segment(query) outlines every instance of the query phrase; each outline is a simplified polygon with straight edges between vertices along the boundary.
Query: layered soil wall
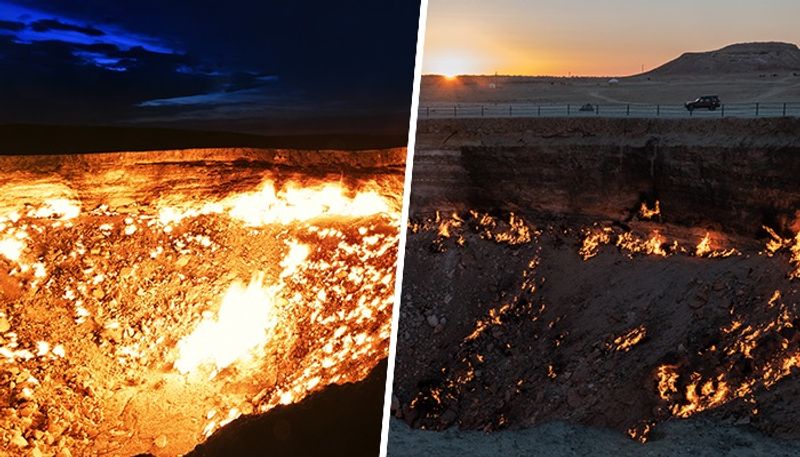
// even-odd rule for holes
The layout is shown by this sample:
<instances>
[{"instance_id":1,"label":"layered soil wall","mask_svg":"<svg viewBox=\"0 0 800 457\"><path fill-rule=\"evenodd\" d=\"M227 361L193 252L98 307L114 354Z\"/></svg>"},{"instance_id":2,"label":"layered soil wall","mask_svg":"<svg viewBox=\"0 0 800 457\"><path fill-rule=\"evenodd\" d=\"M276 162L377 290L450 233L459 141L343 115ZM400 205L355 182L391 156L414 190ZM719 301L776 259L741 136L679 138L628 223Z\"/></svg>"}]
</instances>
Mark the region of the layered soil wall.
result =
<instances>
[{"instance_id":1,"label":"layered soil wall","mask_svg":"<svg viewBox=\"0 0 800 457\"><path fill-rule=\"evenodd\" d=\"M665 222L691 226L702 225L746 236L756 235L765 224L787 231L800 204L800 119L747 120L735 119L710 120L596 119L457 119L424 121L420 123L414 162L411 212L413 218L428 215L435 211L473 209L491 212L513 212L535 218L622 219L643 202L659 200Z\"/></svg>"}]
</instances>

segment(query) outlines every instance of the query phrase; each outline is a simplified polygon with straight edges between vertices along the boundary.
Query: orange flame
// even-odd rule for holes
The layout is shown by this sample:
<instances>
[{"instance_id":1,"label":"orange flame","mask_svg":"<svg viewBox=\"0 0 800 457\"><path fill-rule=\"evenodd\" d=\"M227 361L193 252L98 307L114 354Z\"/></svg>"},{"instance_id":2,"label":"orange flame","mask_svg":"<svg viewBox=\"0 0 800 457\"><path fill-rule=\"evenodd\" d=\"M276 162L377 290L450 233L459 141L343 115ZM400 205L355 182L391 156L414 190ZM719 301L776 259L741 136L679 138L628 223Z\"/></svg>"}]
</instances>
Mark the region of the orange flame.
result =
<instances>
[{"instance_id":1,"label":"orange flame","mask_svg":"<svg viewBox=\"0 0 800 457\"><path fill-rule=\"evenodd\" d=\"M585 261L597 255L599 251L600 246L611 243L611 237L612 229L607 227L590 233L583 239L581 248L579 250L579 254Z\"/></svg>"},{"instance_id":2,"label":"orange flame","mask_svg":"<svg viewBox=\"0 0 800 457\"><path fill-rule=\"evenodd\" d=\"M711 252L712 250L710 244L710 234L707 232L705 236L698 244L695 250L695 254L697 257L701 257Z\"/></svg>"},{"instance_id":3,"label":"orange flame","mask_svg":"<svg viewBox=\"0 0 800 457\"><path fill-rule=\"evenodd\" d=\"M269 332L276 324L275 312L276 288L264 286L264 273L257 273L246 287L238 281L231 285L224 296L216 319L204 319L193 332L179 341L178 346L180 354L174 365L177 370L184 374L195 370L201 365L207 363L213 364L217 370L222 370L266 342L269 336Z\"/></svg>"},{"instance_id":4,"label":"orange flame","mask_svg":"<svg viewBox=\"0 0 800 457\"><path fill-rule=\"evenodd\" d=\"M612 346L616 351L627 352L642 341L646 335L646 329L644 325L639 326L639 327L631 329L615 338Z\"/></svg>"},{"instance_id":5,"label":"orange flame","mask_svg":"<svg viewBox=\"0 0 800 457\"><path fill-rule=\"evenodd\" d=\"M649 255L666 256L667 252L662 247L666 240L661 236L660 232L655 230L649 239L643 241L628 233L624 233L619 236L616 242L618 247L631 253L640 253Z\"/></svg>"},{"instance_id":6,"label":"orange flame","mask_svg":"<svg viewBox=\"0 0 800 457\"><path fill-rule=\"evenodd\" d=\"M648 207L647 202L642 202L640 208L639 215L641 219L649 220L661 214L660 205L660 201L656 200L652 209Z\"/></svg>"},{"instance_id":7,"label":"orange flame","mask_svg":"<svg viewBox=\"0 0 800 457\"><path fill-rule=\"evenodd\" d=\"M347 196L346 189L339 183L330 183L304 188L291 184L278 190L272 181L266 180L256 191L236 194L219 201L211 201L200 204L191 200L180 201L176 204L164 202L160 203L159 222L168 228L186 218L204 215L225 213L249 226L256 227L272 224L285 224L317 218L333 216L344 217L361 217L384 213L388 214L392 212L387 200L374 190L362 190L352 197Z\"/></svg>"},{"instance_id":8,"label":"orange flame","mask_svg":"<svg viewBox=\"0 0 800 457\"><path fill-rule=\"evenodd\" d=\"M763 225L764 230L769 234L770 238L767 242L766 247L766 251L768 255L772 255L784 249L789 252L789 261L793 269L789 274L789 279L796 279L800 278L800 231L792 238L785 239L779 235L772 229Z\"/></svg>"}]
</instances>

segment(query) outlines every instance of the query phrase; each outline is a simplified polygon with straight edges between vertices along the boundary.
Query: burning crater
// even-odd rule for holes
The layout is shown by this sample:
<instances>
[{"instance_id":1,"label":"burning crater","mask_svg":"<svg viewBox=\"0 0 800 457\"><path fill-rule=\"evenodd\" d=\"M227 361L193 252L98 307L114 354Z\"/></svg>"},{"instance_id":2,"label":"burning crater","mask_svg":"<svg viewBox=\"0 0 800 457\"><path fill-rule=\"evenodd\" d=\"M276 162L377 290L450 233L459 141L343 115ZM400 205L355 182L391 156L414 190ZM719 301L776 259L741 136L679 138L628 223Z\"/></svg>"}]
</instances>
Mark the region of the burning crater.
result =
<instances>
[{"instance_id":1,"label":"burning crater","mask_svg":"<svg viewBox=\"0 0 800 457\"><path fill-rule=\"evenodd\" d=\"M476 130L465 124L421 123L412 184L412 216L406 252L394 391L394 414L414 427L437 430L453 427L491 431L562 421L617 430L641 442L658 439L659 423L702 415L711 420L752 427L769 436L798 439L797 410L800 394L796 378L800 372L800 234L800 193L787 183L799 165L794 145L761 149L719 133L732 126L706 124L708 137L671 138L661 132L677 129L673 122L651 123L643 142L623 136L610 147L606 132L592 122L530 122L524 134L506 124L481 124L479 133L485 149L475 146ZM730 166L733 160L750 161L751 170ZM642 127L634 123L625 125L626 136ZM767 181L753 174L766 171L776 177ZM687 179L701 168L702 183ZM785 164L780 172L766 165ZM564 132L554 140L550 129Z\"/></svg>"},{"instance_id":2,"label":"burning crater","mask_svg":"<svg viewBox=\"0 0 800 457\"><path fill-rule=\"evenodd\" d=\"M267 412L277 405L289 405L329 385L360 381L388 353L402 188L402 151L326 152L235 150L190 151L5 158L0 207L0 446L13 454L50 455L131 455L146 452L161 456L184 454L238 416Z\"/></svg>"}]
</instances>

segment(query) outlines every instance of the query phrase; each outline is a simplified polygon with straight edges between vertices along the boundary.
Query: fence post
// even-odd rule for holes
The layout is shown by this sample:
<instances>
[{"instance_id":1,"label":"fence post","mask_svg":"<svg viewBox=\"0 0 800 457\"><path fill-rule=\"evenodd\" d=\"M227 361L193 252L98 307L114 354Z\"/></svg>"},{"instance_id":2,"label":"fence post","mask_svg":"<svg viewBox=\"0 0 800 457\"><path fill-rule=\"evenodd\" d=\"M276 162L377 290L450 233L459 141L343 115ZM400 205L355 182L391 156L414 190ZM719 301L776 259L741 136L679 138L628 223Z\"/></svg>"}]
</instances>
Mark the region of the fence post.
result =
<instances>
[{"instance_id":1,"label":"fence post","mask_svg":"<svg viewBox=\"0 0 800 457\"><path fill-rule=\"evenodd\" d=\"M725 105L723 104L721 104L721 117L724 118L725 116Z\"/></svg>"},{"instance_id":2,"label":"fence post","mask_svg":"<svg viewBox=\"0 0 800 457\"><path fill-rule=\"evenodd\" d=\"M626 116L630 116L630 104L627 105Z\"/></svg>"},{"instance_id":3,"label":"fence post","mask_svg":"<svg viewBox=\"0 0 800 457\"><path fill-rule=\"evenodd\" d=\"M660 115L660 104L658 104L657 106L657 110L656 114L658 118Z\"/></svg>"},{"instance_id":4,"label":"fence post","mask_svg":"<svg viewBox=\"0 0 800 457\"><path fill-rule=\"evenodd\" d=\"M757 101L755 109L755 115L756 117L759 116L759 111L760 105Z\"/></svg>"},{"instance_id":5,"label":"fence post","mask_svg":"<svg viewBox=\"0 0 800 457\"><path fill-rule=\"evenodd\" d=\"M513 110L512 112L513 106L514 105L509 104L509 117L512 117L513 115Z\"/></svg>"},{"instance_id":6,"label":"fence post","mask_svg":"<svg viewBox=\"0 0 800 457\"><path fill-rule=\"evenodd\" d=\"M426 107L426 117L430 118L430 107Z\"/></svg>"},{"instance_id":7,"label":"fence post","mask_svg":"<svg viewBox=\"0 0 800 457\"><path fill-rule=\"evenodd\" d=\"M784 102L783 105L783 117L786 117L787 111L787 103Z\"/></svg>"},{"instance_id":8,"label":"fence post","mask_svg":"<svg viewBox=\"0 0 800 457\"><path fill-rule=\"evenodd\" d=\"M570 104L567 104L567 114L568 118L570 116L571 106Z\"/></svg>"},{"instance_id":9,"label":"fence post","mask_svg":"<svg viewBox=\"0 0 800 457\"><path fill-rule=\"evenodd\" d=\"M484 107L485 106L481 105L481 117L484 117Z\"/></svg>"},{"instance_id":10,"label":"fence post","mask_svg":"<svg viewBox=\"0 0 800 457\"><path fill-rule=\"evenodd\" d=\"M541 106L538 106L537 110L537 114L540 118L541 116Z\"/></svg>"},{"instance_id":11,"label":"fence post","mask_svg":"<svg viewBox=\"0 0 800 457\"><path fill-rule=\"evenodd\" d=\"M457 107L455 104L453 107L454 117L457 117Z\"/></svg>"},{"instance_id":12,"label":"fence post","mask_svg":"<svg viewBox=\"0 0 800 457\"><path fill-rule=\"evenodd\" d=\"M599 117L600 113L600 106L598 103L596 106L596 113Z\"/></svg>"}]
</instances>

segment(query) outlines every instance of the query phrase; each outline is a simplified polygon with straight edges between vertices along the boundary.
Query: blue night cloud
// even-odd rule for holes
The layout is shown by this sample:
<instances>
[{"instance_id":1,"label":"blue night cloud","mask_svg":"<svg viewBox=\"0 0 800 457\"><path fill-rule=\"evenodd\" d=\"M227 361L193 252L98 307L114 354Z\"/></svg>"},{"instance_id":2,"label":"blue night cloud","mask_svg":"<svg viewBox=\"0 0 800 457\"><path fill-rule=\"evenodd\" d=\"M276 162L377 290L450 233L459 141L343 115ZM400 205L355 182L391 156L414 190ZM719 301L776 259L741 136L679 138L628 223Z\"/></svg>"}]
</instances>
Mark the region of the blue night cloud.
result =
<instances>
[{"instance_id":1,"label":"blue night cloud","mask_svg":"<svg viewBox=\"0 0 800 457\"><path fill-rule=\"evenodd\" d=\"M160 107L185 105L234 103L255 98L251 90L249 94L245 90L278 80L276 76L259 74L255 72L239 72L227 70L187 55L176 42L150 35L132 32L115 24L99 22L87 22L74 17L60 15L0 0L0 36L5 35L12 43L23 46L56 45L69 52L74 59L74 65L90 66L104 71L118 73L140 70L147 66L158 67L177 74L204 80L209 91L196 94L146 100L133 104L139 107Z\"/></svg>"},{"instance_id":2,"label":"blue night cloud","mask_svg":"<svg viewBox=\"0 0 800 457\"><path fill-rule=\"evenodd\" d=\"M306 2L254 2L250 0L227 0L223 2L198 2L194 0L138 0L132 3L103 0L0 0L0 87L3 91L0 123L98 124L109 125L136 124L256 132L287 119L313 118L315 128L320 117L368 116L374 124L389 116L402 131L406 127L412 80L419 4L415 1L350 4L317 0Z\"/></svg>"},{"instance_id":3,"label":"blue night cloud","mask_svg":"<svg viewBox=\"0 0 800 457\"><path fill-rule=\"evenodd\" d=\"M12 34L16 42L24 44L53 40L67 43L87 45L94 44L107 44L116 46L122 50L140 47L151 52L172 54L178 52L172 44L154 37L130 32L111 25L104 26L84 23L67 17L60 17L41 11L0 0L0 33Z\"/></svg>"}]
</instances>

